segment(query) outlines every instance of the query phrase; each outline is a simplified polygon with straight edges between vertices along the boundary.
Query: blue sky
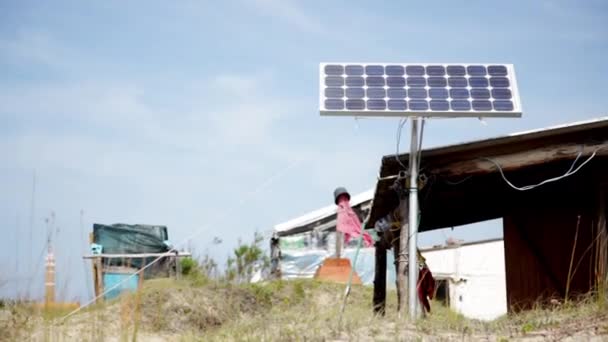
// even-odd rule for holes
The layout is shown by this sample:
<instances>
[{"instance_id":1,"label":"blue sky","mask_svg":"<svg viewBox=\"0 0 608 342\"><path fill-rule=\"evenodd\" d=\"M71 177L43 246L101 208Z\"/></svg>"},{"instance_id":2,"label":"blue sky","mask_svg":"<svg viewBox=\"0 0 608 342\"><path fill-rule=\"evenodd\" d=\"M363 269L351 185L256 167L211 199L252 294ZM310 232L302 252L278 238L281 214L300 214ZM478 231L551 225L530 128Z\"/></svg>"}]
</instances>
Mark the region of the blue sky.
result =
<instances>
[{"instance_id":1,"label":"blue sky","mask_svg":"<svg viewBox=\"0 0 608 342\"><path fill-rule=\"evenodd\" d=\"M0 295L25 294L40 297L42 286L38 257L45 244L45 219L55 214L60 297L85 298L84 269L80 256L86 247L79 221L83 210L85 237L93 222L166 224L176 243L198 230L203 232L190 243L200 254L206 251L223 260L239 237L249 239L255 230L266 231L273 225L330 203L333 188L342 184L354 193L373 187L382 155L394 153L397 119L360 119L319 117L318 110L318 63L326 61L397 62L502 62L515 64L524 111L524 118L487 120L487 126L474 119L432 120L426 126L424 147L435 146L607 115L608 4L603 1L436 1L412 2L246 0L240 1L96 1L85 5L77 1L0 1L0 222L0 275L11 274ZM32 241L29 237L33 172L37 179ZM467 240L498 231L495 224L493 230L479 228L462 233ZM222 236L224 244L211 246L212 236ZM38 269L30 289L22 284Z\"/></svg>"}]
</instances>

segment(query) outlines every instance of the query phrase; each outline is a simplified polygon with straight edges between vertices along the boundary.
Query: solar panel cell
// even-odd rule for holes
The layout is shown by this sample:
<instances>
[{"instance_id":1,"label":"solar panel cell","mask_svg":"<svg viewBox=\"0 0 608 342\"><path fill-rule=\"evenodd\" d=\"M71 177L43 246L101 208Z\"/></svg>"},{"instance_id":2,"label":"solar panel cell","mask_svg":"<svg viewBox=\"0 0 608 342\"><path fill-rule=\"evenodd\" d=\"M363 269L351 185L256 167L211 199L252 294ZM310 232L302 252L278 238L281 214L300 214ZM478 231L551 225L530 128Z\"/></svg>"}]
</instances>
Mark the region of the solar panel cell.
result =
<instances>
[{"instance_id":1,"label":"solar panel cell","mask_svg":"<svg viewBox=\"0 0 608 342\"><path fill-rule=\"evenodd\" d=\"M506 88L495 88L497 89L492 89L492 97L495 99L511 99L512 95L510 90Z\"/></svg>"},{"instance_id":2,"label":"solar panel cell","mask_svg":"<svg viewBox=\"0 0 608 342\"><path fill-rule=\"evenodd\" d=\"M504 88L509 87L509 82L508 78L504 77L491 77L490 80L490 84L492 87L499 88Z\"/></svg>"},{"instance_id":3,"label":"solar panel cell","mask_svg":"<svg viewBox=\"0 0 608 342\"><path fill-rule=\"evenodd\" d=\"M365 83L364 78L362 77L346 77L346 81L345 82L347 87L362 87Z\"/></svg>"},{"instance_id":4,"label":"solar panel cell","mask_svg":"<svg viewBox=\"0 0 608 342\"><path fill-rule=\"evenodd\" d=\"M490 101L484 100L473 100L472 103L472 107L474 110L481 111L488 111L492 110L492 105Z\"/></svg>"},{"instance_id":5,"label":"solar panel cell","mask_svg":"<svg viewBox=\"0 0 608 342\"><path fill-rule=\"evenodd\" d=\"M345 106L344 107L344 102L343 100L333 99L329 99L325 100L325 107L330 110L343 110Z\"/></svg>"},{"instance_id":6,"label":"solar panel cell","mask_svg":"<svg viewBox=\"0 0 608 342\"><path fill-rule=\"evenodd\" d=\"M369 76L365 79L366 81L366 85L370 87L380 87L385 85L385 81L384 77L380 76Z\"/></svg>"},{"instance_id":7,"label":"solar panel cell","mask_svg":"<svg viewBox=\"0 0 608 342\"><path fill-rule=\"evenodd\" d=\"M388 103L388 109L391 110L395 110L397 111L402 110L406 110L407 108L407 104L405 100L389 100Z\"/></svg>"},{"instance_id":8,"label":"solar panel cell","mask_svg":"<svg viewBox=\"0 0 608 342\"><path fill-rule=\"evenodd\" d=\"M386 104L385 100L382 100L375 99L371 100L368 100L367 103L367 108L370 110L385 110L386 108Z\"/></svg>"},{"instance_id":9,"label":"solar panel cell","mask_svg":"<svg viewBox=\"0 0 608 342\"><path fill-rule=\"evenodd\" d=\"M467 71L468 75L473 76L485 76L486 74L486 69L484 66L478 65L471 65L467 67Z\"/></svg>"},{"instance_id":10,"label":"solar panel cell","mask_svg":"<svg viewBox=\"0 0 608 342\"><path fill-rule=\"evenodd\" d=\"M490 65L492 66L488 66L488 71L489 75L494 76L506 76L507 74L507 68L503 65Z\"/></svg>"},{"instance_id":11,"label":"solar panel cell","mask_svg":"<svg viewBox=\"0 0 608 342\"><path fill-rule=\"evenodd\" d=\"M384 73L384 67L380 65L369 65L365 67L365 73L368 75L374 75L372 76L383 75Z\"/></svg>"},{"instance_id":12,"label":"solar panel cell","mask_svg":"<svg viewBox=\"0 0 608 342\"><path fill-rule=\"evenodd\" d=\"M466 87L468 83L465 77L451 77L449 78L448 79L448 85L451 87Z\"/></svg>"},{"instance_id":13,"label":"solar panel cell","mask_svg":"<svg viewBox=\"0 0 608 342\"><path fill-rule=\"evenodd\" d=\"M426 74L430 76L444 76L445 74L445 68L442 66L433 65L431 66L427 66L426 69Z\"/></svg>"},{"instance_id":14,"label":"solar panel cell","mask_svg":"<svg viewBox=\"0 0 608 342\"><path fill-rule=\"evenodd\" d=\"M487 78L483 77L473 77L469 78L469 85L472 87L488 87L488 82Z\"/></svg>"},{"instance_id":15,"label":"solar panel cell","mask_svg":"<svg viewBox=\"0 0 608 342\"><path fill-rule=\"evenodd\" d=\"M367 97L371 99L382 99L386 97L386 92L384 88L368 88L367 91Z\"/></svg>"},{"instance_id":16,"label":"solar panel cell","mask_svg":"<svg viewBox=\"0 0 608 342\"><path fill-rule=\"evenodd\" d=\"M364 100L356 99L348 99L350 100L346 100L346 109L351 110L361 110L365 109L365 102Z\"/></svg>"},{"instance_id":17,"label":"solar panel cell","mask_svg":"<svg viewBox=\"0 0 608 342\"><path fill-rule=\"evenodd\" d=\"M405 99L406 97L406 90L402 88L390 88L387 90L387 94L388 98L393 99Z\"/></svg>"},{"instance_id":18,"label":"solar panel cell","mask_svg":"<svg viewBox=\"0 0 608 342\"><path fill-rule=\"evenodd\" d=\"M429 77L427 80L428 85L431 87L443 87L447 86L447 81L445 77Z\"/></svg>"},{"instance_id":19,"label":"solar panel cell","mask_svg":"<svg viewBox=\"0 0 608 342\"><path fill-rule=\"evenodd\" d=\"M363 88L360 88L357 87L353 88L346 88L346 90L345 94L348 99L361 99L365 96L365 92Z\"/></svg>"},{"instance_id":20,"label":"solar panel cell","mask_svg":"<svg viewBox=\"0 0 608 342\"><path fill-rule=\"evenodd\" d=\"M468 99L470 94L468 90L464 88L452 88L454 89L450 89L450 97L454 99Z\"/></svg>"},{"instance_id":21,"label":"solar panel cell","mask_svg":"<svg viewBox=\"0 0 608 342\"><path fill-rule=\"evenodd\" d=\"M329 87L340 87L344 85L344 78L340 76L329 76L325 78L325 85Z\"/></svg>"},{"instance_id":22,"label":"solar panel cell","mask_svg":"<svg viewBox=\"0 0 608 342\"><path fill-rule=\"evenodd\" d=\"M471 107L471 105L469 101L467 100L453 100L450 102L450 106L452 110L457 111L470 111Z\"/></svg>"},{"instance_id":23,"label":"solar panel cell","mask_svg":"<svg viewBox=\"0 0 608 342\"><path fill-rule=\"evenodd\" d=\"M387 65L385 69L387 75L392 76L400 76L404 75L405 71L403 66L397 65Z\"/></svg>"},{"instance_id":24,"label":"solar panel cell","mask_svg":"<svg viewBox=\"0 0 608 342\"><path fill-rule=\"evenodd\" d=\"M428 107L428 102L423 100L412 100L410 101L409 102L409 107L411 110L420 111L424 111L428 110L429 106Z\"/></svg>"},{"instance_id":25,"label":"solar panel cell","mask_svg":"<svg viewBox=\"0 0 608 342\"><path fill-rule=\"evenodd\" d=\"M404 87L406 82L405 83L405 78L401 77L389 76L388 78L387 76L386 82L389 87Z\"/></svg>"},{"instance_id":26,"label":"solar panel cell","mask_svg":"<svg viewBox=\"0 0 608 342\"><path fill-rule=\"evenodd\" d=\"M484 89L474 88L475 89L471 89L470 93L472 98L475 99L489 99L490 97L490 92L488 89Z\"/></svg>"},{"instance_id":27,"label":"solar panel cell","mask_svg":"<svg viewBox=\"0 0 608 342\"><path fill-rule=\"evenodd\" d=\"M430 103L430 109L432 110L441 111L445 111L449 110L449 105L448 101L442 100L431 100Z\"/></svg>"},{"instance_id":28,"label":"solar panel cell","mask_svg":"<svg viewBox=\"0 0 608 342\"><path fill-rule=\"evenodd\" d=\"M342 88L336 88L330 87L325 89L325 96L328 98L340 98L344 97L344 89Z\"/></svg>"},{"instance_id":29,"label":"solar panel cell","mask_svg":"<svg viewBox=\"0 0 608 342\"><path fill-rule=\"evenodd\" d=\"M426 99L427 97L427 93L426 89L422 88L410 88L408 92L408 97L414 99Z\"/></svg>"},{"instance_id":30,"label":"solar panel cell","mask_svg":"<svg viewBox=\"0 0 608 342\"><path fill-rule=\"evenodd\" d=\"M364 74L364 67L361 65L348 65L345 67L345 71L346 75L353 76L360 76Z\"/></svg>"},{"instance_id":31,"label":"solar panel cell","mask_svg":"<svg viewBox=\"0 0 608 342\"><path fill-rule=\"evenodd\" d=\"M330 75L343 75L344 71L344 67L341 65L326 65L325 68L325 74Z\"/></svg>"},{"instance_id":32,"label":"solar panel cell","mask_svg":"<svg viewBox=\"0 0 608 342\"><path fill-rule=\"evenodd\" d=\"M426 79L423 77L408 77L407 80L407 85L410 87L422 87L426 86Z\"/></svg>"},{"instance_id":33,"label":"solar panel cell","mask_svg":"<svg viewBox=\"0 0 608 342\"><path fill-rule=\"evenodd\" d=\"M429 97L433 99L447 99L448 97L448 93L447 89L443 88L432 88L430 89L429 90Z\"/></svg>"},{"instance_id":34,"label":"solar panel cell","mask_svg":"<svg viewBox=\"0 0 608 342\"><path fill-rule=\"evenodd\" d=\"M512 111L514 108L512 101L504 100L497 100L493 102L493 106L495 110L500 111Z\"/></svg>"},{"instance_id":35,"label":"solar panel cell","mask_svg":"<svg viewBox=\"0 0 608 342\"><path fill-rule=\"evenodd\" d=\"M463 76L466 74L466 70L464 66L456 65L451 65L447 67L447 74L451 76Z\"/></svg>"},{"instance_id":36,"label":"solar panel cell","mask_svg":"<svg viewBox=\"0 0 608 342\"><path fill-rule=\"evenodd\" d=\"M425 70L423 66L419 65L409 65L405 68L407 76L422 76L425 74Z\"/></svg>"}]
</instances>

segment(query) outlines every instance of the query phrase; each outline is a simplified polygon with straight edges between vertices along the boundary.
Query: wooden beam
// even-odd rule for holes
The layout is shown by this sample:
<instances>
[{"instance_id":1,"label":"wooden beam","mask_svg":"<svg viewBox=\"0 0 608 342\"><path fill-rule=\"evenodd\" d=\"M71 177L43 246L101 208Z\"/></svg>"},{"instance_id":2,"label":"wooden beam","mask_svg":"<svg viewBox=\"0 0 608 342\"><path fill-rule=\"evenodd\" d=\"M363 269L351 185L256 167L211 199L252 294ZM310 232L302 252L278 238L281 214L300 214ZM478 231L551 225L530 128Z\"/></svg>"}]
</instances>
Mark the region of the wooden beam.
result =
<instances>
[{"instance_id":1,"label":"wooden beam","mask_svg":"<svg viewBox=\"0 0 608 342\"><path fill-rule=\"evenodd\" d=\"M386 289L387 253L386 243L382 240L375 242L375 265L374 280L373 305L374 313L380 315L384 316L385 312L386 298Z\"/></svg>"},{"instance_id":2,"label":"wooden beam","mask_svg":"<svg viewBox=\"0 0 608 342\"><path fill-rule=\"evenodd\" d=\"M179 252L178 254L174 253L145 253L123 254L100 254L84 255L83 257L84 259L107 258L137 258L160 257L191 257L192 254L188 252Z\"/></svg>"},{"instance_id":3,"label":"wooden beam","mask_svg":"<svg viewBox=\"0 0 608 342\"><path fill-rule=\"evenodd\" d=\"M498 171L495 164L483 158L490 158L500 165L504 172L519 169L525 167L551 162L573 159L581 152L581 157L587 157L596 152L596 156L604 156L608 155L608 141L600 143L583 145L579 144L555 145L528 151L504 155L484 156L480 156L474 159L459 161L436 167L428 166L426 169L434 174L440 174L448 176L455 176L492 173Z\"/></svg>"}]
</instances>

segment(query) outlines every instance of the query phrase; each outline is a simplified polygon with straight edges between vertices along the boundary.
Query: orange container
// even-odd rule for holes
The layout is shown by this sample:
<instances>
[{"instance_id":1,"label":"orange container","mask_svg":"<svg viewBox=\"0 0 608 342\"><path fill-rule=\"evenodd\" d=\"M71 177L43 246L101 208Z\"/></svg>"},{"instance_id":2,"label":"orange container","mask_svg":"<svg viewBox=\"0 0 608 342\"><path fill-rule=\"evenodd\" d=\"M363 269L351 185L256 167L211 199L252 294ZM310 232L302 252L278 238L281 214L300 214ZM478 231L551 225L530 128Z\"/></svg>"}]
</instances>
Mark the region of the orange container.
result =
<instances>
[{"instance_id":1,"label":"orange container","mask_svg":"<svg viewBox=\"0 0 608 342\"><path fill-rule=\"evenodd\" d=\"M327 258L320 267L316 270L314 278L321 281L325 281L345 284L348 282L350 273L352 268L349 258ZM362 284L361 279L355 271L353 274L352 284Z\"/></svg>"}]
</instances>

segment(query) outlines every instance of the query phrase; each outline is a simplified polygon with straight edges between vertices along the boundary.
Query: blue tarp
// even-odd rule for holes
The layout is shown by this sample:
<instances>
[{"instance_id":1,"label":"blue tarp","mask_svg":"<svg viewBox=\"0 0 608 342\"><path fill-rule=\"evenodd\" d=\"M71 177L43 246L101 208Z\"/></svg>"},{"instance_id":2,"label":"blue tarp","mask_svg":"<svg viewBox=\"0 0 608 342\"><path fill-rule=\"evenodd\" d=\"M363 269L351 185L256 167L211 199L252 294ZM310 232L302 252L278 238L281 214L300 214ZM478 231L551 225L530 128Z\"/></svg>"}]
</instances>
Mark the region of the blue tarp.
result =
<instances>
[{"instance_id":1,"label":"blue tarp","mask_svg":"<svg viewBox=\"0 0 608 342\"><path fill-rule=\"evenodd\" d=\"M115 298L125 291L136 291L138 287L139 277L139 273L131 277L131 274L121 273L105 273L103 279L104 289L109 289L117 284L122 283L114 289L105 294L104 299L109 300ZM129 276L130 278L125 281Z\"/></svg>"}]
</instances>

